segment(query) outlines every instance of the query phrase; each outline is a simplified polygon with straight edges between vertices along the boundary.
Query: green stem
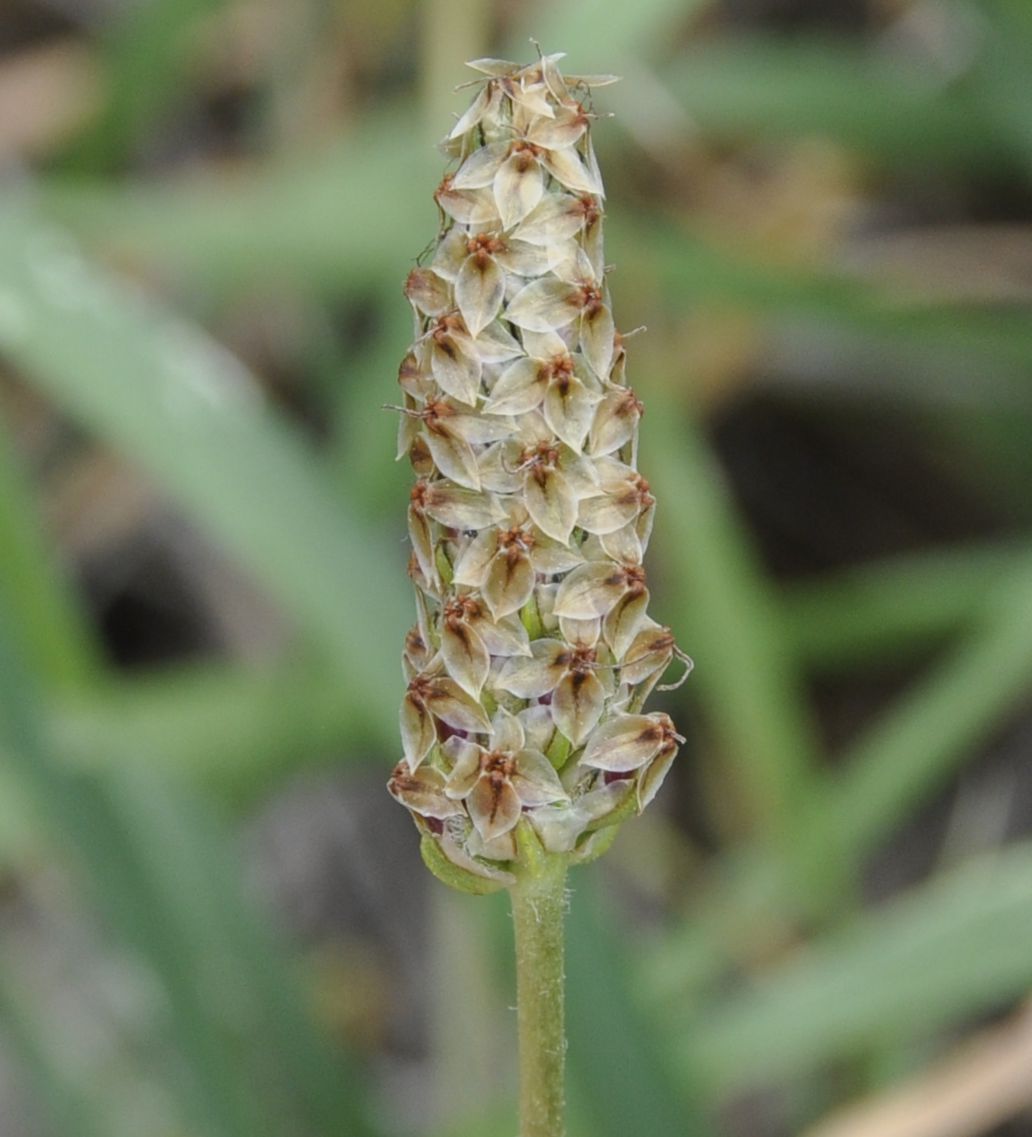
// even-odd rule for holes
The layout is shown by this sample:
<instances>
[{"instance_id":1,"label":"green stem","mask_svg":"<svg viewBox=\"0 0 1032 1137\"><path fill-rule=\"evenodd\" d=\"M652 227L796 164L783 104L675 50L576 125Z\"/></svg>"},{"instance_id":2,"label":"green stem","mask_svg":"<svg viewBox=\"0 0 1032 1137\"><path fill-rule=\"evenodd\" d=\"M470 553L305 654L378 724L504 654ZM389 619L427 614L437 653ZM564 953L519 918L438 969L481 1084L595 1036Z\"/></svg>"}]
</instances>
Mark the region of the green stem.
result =
<instances>
[{"instance_id":1,"label":"green stem","mask_svg":"<svg viewBox=\"0 0 1032 1137\"><path fill-rule=\"evenodd\" d=\"M521 878L511 889L516 946L517 1001L520 1077L520 1137L564 1137L564 1065L565 1049L564 1018L564 934L566 857L545 855L534 871Z\"/></svg>"}]
</instances>

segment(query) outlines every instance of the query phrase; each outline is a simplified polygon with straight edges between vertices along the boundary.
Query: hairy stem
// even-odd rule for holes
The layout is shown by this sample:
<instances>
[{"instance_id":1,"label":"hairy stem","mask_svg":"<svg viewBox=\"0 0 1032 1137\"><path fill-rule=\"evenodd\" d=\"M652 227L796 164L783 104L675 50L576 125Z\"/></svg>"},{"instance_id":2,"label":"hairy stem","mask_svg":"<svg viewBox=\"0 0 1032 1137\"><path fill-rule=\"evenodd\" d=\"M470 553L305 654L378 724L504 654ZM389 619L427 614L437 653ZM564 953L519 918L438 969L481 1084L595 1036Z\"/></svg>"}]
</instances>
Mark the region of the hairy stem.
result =
<instances>
[{"instance_id":1,"label":"hairy stem","mask_svg":"<svg viewBox=\"0 0 1032 1137\"><path fill-rule=\"evenodd\" d=\"M559 856L546 856L534 872L523 876L511 889L516 948L517 992L520 1080L520 1137L564 1137L564 1067L565 1049L564 1018L564 931L566 858Z\"/></svg>"}]
</instances>

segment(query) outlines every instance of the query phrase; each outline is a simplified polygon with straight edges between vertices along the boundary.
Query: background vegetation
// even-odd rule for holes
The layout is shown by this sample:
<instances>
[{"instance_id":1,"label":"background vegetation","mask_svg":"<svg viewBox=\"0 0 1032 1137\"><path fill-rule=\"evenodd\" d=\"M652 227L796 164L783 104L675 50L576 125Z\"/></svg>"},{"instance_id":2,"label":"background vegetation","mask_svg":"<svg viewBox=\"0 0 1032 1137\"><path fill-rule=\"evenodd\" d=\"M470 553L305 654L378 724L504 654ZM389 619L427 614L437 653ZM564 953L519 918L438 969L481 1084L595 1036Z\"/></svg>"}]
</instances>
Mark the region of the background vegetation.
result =
<instances>
[{"instance_id":1,"label":"background vegetation","mask_svg":"<svg viewBox=\"0 0 1032 1137\"><path fill-rule=\"evenodd\" d=\"M9 0L0 19L0 551L0 1130L8 1137L501 1137L515 1130L506 902L448 895L419 866L415 835L381 787L397 753L398 652L410 615L403 537L408 470L392 464L394 375L410 333L400 282L435 229L431 192L444 166L432 145L465 102L463 59L490 53L529 59L529 33L579 71L617 71L625 82L600 92L596 136L610 193L609 254L618 325L649 327L632 345L630 378L646 403L642 463L661 503L651 563L656 615L674 626L697 671L667 706L690 740L656 810L627 829L606 861L575 876L569 959L573 1136L922 1137L1032 1134L1032 703L1032 9L1025 0L554 0L551 4L384 0Z\"/></svg>"}]
</instances>

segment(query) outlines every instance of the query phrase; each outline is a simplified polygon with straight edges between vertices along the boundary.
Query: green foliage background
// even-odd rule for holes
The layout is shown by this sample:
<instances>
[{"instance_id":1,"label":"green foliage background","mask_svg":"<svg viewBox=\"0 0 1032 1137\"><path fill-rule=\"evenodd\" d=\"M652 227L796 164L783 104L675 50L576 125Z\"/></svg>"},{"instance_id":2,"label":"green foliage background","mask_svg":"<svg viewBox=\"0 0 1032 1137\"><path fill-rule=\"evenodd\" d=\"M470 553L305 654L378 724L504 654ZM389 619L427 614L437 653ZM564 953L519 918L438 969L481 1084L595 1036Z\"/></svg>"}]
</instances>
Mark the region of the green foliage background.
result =
<instances>
[{"instance_id":1,"label":"green foliage background","mask_svg":"<svg viewBox=\"0 0 1032 1137\"><path fill-rule=\"evenodd\" d=\"M0 214L0 835L7 913L0 927L0 1037L47 1137L501 1135L514 1131L511 1069L485 1063L485 1053L512 1054L505 904L445 896L427 879L431 932L418 944L431 1016L408 1106L389 1091L382 1054L351 1017L342 1031L332 1008L366 980L339 959L328 992L311 942L275 922L245 884L240 828L309 771L346 779L394 764L400 646L411 612L401 539L408 470L392 464L394 375L410 331L399 282L435 230L431 193L444 167L432 144L464 101L462 60L479 55L565 49L573 71L617 71L625 82L600 92L596 138L609 188L608 250L617 323L650 327L633 345L629 372L646 405L641 458L660 505L650 569L658 611L696 661L696 674L668 705L691 738L662 810L628 827L607 862L578 875L569 919L572 1136L804 1133L845 1103L921 1078L968 1030L1011 1012L1032 985L1032 815L936 847L903 888L872 887L871 871L983 762L987 748L1027 721L1032 681L1032 315L1027 268L1032 241L1032 11L1023 0L804 5L782 25L773 6L678 0L548 3L151 0L38 31L34 4L15 6L0 75L21 51L61 47L52 96L68 116L15 155ZM103 455L204 538L275 614L272 646L136 668L115 665L53 516L48 462L67 448ZM737 404L769 396L858 433L899 428L942 475L929 494L958 494L956 535L803 573L781 569L725 467L719 430ZM98 1055L40 980L18 934L17 898L24 894L118 962L114 992L89 996L96 1015L125 986L144 985L144 1006ZM834 736L821 692L874 683L884 695ZM57 952L78 987L91 988L70 940ZM785 506L806 530L805 504L786 487ZM414 838L398 855L420 874ZM40 421L59 439L38 445Z\"/></svg>"}]
</instances>

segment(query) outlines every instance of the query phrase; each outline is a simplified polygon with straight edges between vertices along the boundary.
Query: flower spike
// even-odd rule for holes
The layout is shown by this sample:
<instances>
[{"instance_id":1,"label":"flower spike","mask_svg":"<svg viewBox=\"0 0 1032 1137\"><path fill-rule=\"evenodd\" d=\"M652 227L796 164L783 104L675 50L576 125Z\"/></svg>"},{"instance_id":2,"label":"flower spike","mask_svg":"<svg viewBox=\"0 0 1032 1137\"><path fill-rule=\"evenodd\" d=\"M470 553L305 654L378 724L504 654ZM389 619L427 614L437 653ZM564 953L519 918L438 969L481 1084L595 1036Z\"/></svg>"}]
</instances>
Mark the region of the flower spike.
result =
<instances>
[{"instance_id":1,"label":"flower spike","mask_svg":"<svg viewBox=\"0 0 1032 1137\"><path fill-rule=\"evenodd\" d=\"M614 326L603 250L604 192L591 141L591 89L615 81L611 76L562 76L559 55L538 50L537 61L525 66L496 59L473 60L475 96L441 145L454 164L434 192L443 228L403 287L414 316L414 339L400 367L399 454L410 459L416 478L407 512L418 621L405 640L404 669L408 685L401 704L402 755L388 790L414 816L427 863L441 879L469 891L486 891L519 880L529 849L577 862L598 854L600 832L650 803L683 741L667 715L641 708L674 659L692 669L670 631L650 618L644 559L657 503L637 465L637 436L643 405L625 380L626 339Z\"/></svg>"}]
</instances>

